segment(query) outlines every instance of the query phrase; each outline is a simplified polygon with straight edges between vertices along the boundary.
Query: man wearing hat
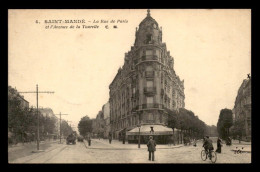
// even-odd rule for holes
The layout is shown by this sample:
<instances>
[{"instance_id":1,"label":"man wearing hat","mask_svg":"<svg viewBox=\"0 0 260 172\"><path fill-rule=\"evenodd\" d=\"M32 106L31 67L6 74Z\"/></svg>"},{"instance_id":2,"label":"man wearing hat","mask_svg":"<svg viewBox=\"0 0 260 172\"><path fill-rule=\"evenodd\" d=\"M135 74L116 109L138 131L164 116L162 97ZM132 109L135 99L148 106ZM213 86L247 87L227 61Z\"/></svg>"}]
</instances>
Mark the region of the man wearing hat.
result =
<instances>
[{"instance_id":1,"label":"man wearing hat","mask_svg":"<svg viewBox=\"0 0 260 172\"><path fill-rule=\"evenodd\" d=\"M203 146L205 150L205 151L209 153L209 159L211 159L211 150L214 150L213 144L211 143L213 143L211 139L210 140L209 136L205 136L207 137L204 137L204 141Z\"/></svg>"},{"instance_id":2,"label":"man wearing hat","mask_svg":"<svg viewBox=\"0 0 260 172\"><path fill-rule=\"evenodd\" d=\"M149 161L151 161L151 155L152 157L152 161L154 161L154 152L156 151L156 147L155 149L156 145L155 140L154 142L152 135L151 137L150 135L149 140L147 144L148 149L149 153Z\"/></svg>"}]
</instances>

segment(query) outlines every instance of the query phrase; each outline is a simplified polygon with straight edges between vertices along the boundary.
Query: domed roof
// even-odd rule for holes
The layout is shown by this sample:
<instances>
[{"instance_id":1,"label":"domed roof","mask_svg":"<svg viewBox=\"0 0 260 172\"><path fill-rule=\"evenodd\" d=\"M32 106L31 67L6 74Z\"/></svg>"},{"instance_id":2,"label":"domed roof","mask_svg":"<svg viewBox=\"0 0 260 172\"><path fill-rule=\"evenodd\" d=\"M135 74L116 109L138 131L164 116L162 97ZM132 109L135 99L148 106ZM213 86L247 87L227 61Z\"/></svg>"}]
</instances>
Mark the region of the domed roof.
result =
<instances>
[{"instance_id":1,"label":"domed roof","mask_svg":"<svg viewBox=\"0 0 260 172\"><path fill-rule=\"evenodd\" d=\"M153 23L157 25L158 27L158 24L156 20L152 18L150 14L150 10L148 8L147 13L147 15L145 19L143 19L143 20L139 25L140 28L142 25L147 25L147 23L151 23L149 24Z\"/></svg>"}]
</instances>

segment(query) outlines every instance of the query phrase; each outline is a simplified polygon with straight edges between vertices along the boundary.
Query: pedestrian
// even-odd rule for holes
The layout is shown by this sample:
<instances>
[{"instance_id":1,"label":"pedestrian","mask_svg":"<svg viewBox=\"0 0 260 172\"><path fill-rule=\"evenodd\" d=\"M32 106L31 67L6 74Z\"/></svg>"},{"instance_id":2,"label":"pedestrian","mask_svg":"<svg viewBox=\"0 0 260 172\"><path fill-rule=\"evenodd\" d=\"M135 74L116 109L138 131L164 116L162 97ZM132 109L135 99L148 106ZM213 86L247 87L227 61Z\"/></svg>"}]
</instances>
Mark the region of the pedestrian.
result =
<instances>
[{"instance_id":1,"label":"pedestrian","mask_svg":"<svg viewBox=\"0 0 260 172\"><path fill-rule=\"evenodd\" d=\"M215 149L214 148L212 142L212 140L208 137L210 136L206 136L205 138L204 136L204 142L202 147L204 147L204 148L207 153L209 153L209 158L211 161L211 151Z\"/></svg>"},{"instance_id":2,"label":"pedestrian","mask_svg":"<svg viewBox=\"0 0 260 172\"><path fill-rule=\"evenodd\" d=\"M87 137L88 142L88 146L91 146L91 137L89 133Z\"/></svg>"},{"instance_id":3,"label":"pedestrian","mask_svg":"<svg viewBox=\"0 0 260 172\"><path fill-rule=\"evenodd\" d=\"M122 137L124 138L122 138L123 142L124 145L125 143L125 135L124 133Z\"/></svg>"},{"instance_id":4,"label":"pedestrian","mask_svg":"<svg viewBox=\"0 0 260 172\"><path fill-rule=\"evenodd\" d=\"M215 152L220 153L221 153L222 142L220 138L218 136L217 144L217 148Z\"/></svg>"},{"instance_id":5,"label":"pedestrian","mask_svg":"<svg viewBox=\"0 0 260 172\"><path fill-rule=\"evenodd\" d=\"M230 136L229 139L230 145L232 145L232 140Z\"/></svg>"},{"instance_id":6,"label":"pedestrian","mask_svg":"<svg viewBox=\"0 0 260 172\"><path fill-rule=\"evenodd\" d=\"M232 142L230 137L227 137L226 142L227 147L228 146L232 145Z\"/></svg>"},{"instance_id":7,"label":"pedestrian","mask_svg":"<svg viewBox=\"0 0 260 172\"><path fill-rule=\"evenodd\" d=\"M196 147L197 145L197 141L198 140L194 139L193 146Z\"/></svg>"},{"instance_id":8,"label":"pedestrian","mask_svg":"<svg viewBox=\"0 0 260 172\"><path fill-rule=\"evenodd\" d=\"M149 140L147 144L148 149L149 153L149 161L152 161L150 160L154 161L155 157L154 158L154 153L156 150L156 142L154 141L152 135L151 137L150 135Z\"/></svg>"},{"instance_id":9,"label":"pedestrian","mask_svg":"<svg viewBox=\"0 0 260 172\"><path fill-rule=\"evenodd\" d=\"M109 142L111 145L112 139L112 133L109 133Z\"/></svg>"}]
</instances>

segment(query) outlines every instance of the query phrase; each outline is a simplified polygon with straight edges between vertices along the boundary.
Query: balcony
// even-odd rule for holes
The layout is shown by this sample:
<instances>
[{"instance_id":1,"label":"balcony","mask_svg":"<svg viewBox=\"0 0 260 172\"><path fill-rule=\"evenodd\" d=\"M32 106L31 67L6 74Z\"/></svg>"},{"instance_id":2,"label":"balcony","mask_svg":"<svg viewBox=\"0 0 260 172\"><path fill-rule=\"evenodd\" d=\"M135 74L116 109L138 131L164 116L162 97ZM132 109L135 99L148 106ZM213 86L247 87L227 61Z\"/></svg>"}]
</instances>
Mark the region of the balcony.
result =
<instances>
[{"instance_id":1,"label":"balcony","mask_svg":"<svg viewBox=\"0 0 260 172\"><path fill-rule=\"evenodd\" d=\"M161 96L163 96L165 92L164 93L164 89L161 89Z\"/></svg>"},{"instance_id":2,"label":"balcony","mask_svg":"<svg viewBox=\"0 0 260 172\"><path fill-rule=\"evenodd\" d=\"M142 56L141 60L142 58L142 61L153 60L158 60L158 57L155 55L144 55L146 56Z\"/></svg>"},{"instance_id":3,"label":"balcony","mask_svg":"<svg viewBox=\"0 0 260 172\"><path fill-rule=\"evenodd\" d=\"M155 74L155 72L153 71L145 71L145 77L148 78L153 78Z\"/></svg>"},{"instance_id":4,"label":"balcony","mask_svg":"<svg viewBox=\"0 0 260 172\"><path fill-rule=\"evenodd\" d=\"M134 99L138 98L139 94L139 90L138 90L134 93L133 93L131 98Z\"/></svg>"},{"instance_id":5,"label":"balcony","mask_svg":"<svg viewBox=\"0 0 260 172\"><path fill-rule=\"evenodd\" d=\"M145 87L144 90L144 94L149 95L151 96L156 94L156 87Z\"/></svg>"},{"instance_id":6,"label":"balcony","mask_svg":"<svg viewBox=\"0 0 260 172\"><path fill-rule=\"evenodd\" d=\"M137 106L132 108L132 112L137 112L135 111L139 110L139 106L137 104Z\"/></svg>"},{"instance_id":7,"label":"balcony","mask_svg":"<svg viewBox=\"0 0 260 172\"><path fill-rule=\"evenodd\" d=\"M142 109L162 109L163 107L163 105L162 104L154 103L150 103L146 104L142 104Z\"/></svg>"}]
</instances>

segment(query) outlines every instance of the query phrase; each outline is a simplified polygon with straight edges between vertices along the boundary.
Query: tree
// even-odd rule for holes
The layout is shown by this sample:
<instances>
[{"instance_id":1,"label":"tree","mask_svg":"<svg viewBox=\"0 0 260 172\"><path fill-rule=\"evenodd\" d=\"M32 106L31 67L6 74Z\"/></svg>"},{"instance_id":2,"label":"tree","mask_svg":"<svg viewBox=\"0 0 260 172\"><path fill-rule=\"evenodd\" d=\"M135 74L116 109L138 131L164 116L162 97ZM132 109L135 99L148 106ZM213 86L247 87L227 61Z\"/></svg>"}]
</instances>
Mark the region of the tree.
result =
<instances>
[{"instance_id":1,"label":"tree","mask_svg":"<svg viewBox=\"0 0 260 172\"><path fill-rule=\"evenodd\" d=\"M72 129L66 121L62 121L61 124L61 131L62 135L66 137L67 136L73 132L73 130Z\"/></svg>"},{"instance_id":2,"label":"tree","mask_svg":"<svg viewBox=\"0 0 260 172\"><path fill-rule=\"evenodd\" d=\"M18 142L23 142L25 141L26 133L28 132L30 124L31 113L31 109L27 108L21 107L21 102L17 97L8 95L8 128L10 133L11 131L12 138L8 138L13 140L9 142L17 143Z\"/></svg>"},{"instance_id":3,"label":"tree","mask_svg":"<svg viewBox=\"0 0 260 172\"><path fill-rule=\"evenodd\" d=\"M181 130L181 132L184 132L186 137L195 138L202 138L206 132L206 124L197 117L199 116L195 116L193 112L184 108L180 108L179 111L177 111L167 110L168 116L168 127L172 128L176 128Z\"/></svg>"},{"instance_id":4,"label":"tree","mask_svg":"<svg viewBox=\"0 0 260 172\"><path fill-rule=\"evenodd\" d=\"M214 125L208 126L210 125L206 125L207 131L206 129L206 134L211 137L217 137L218 136L217 127Z\"/></svg>"},{"instance_id":5,"label":"tree","mask_svg":"<svg viewBox=\"0 0 260 172\"><path fill-rule=\"evenodd\" d=\"M44 120L44 134L53 134L55 131L55 124L57 121L58 120L54 117L52 117L46 116Z\"/></svg>"},{"instance_id":6,"label":"tree","mask_svg":"<svg viewBox=\"0 0 260 172\"><path fill-rule=\"evenodd\" d=\"M80 135L85 136L89 133L92 132L92 121L87 115L83 117L82 117L78 124L78 130L80 134Z\"/></svg>"},{"instance_id":7,"label":"tree","mask_svg":"<svg viewBox=\"0 0 260 172\"><path fill-rule=\"evenodd\" d=\"M241 118L239 118L235 120L231 131L229 132L232 134L233 138L239 139L240 138L236 138L238 137L242 138L245 133L244 134L245 130L244 132L245 123L243 119Z\"/></svg>"},{"instance_id":8,"label":"tree","mask_svg":"<svg viewBox=\"0 0 260 172\"><path fill-rule=\"evenodd\" d=\"M174 128L179 128L179 122L178 124L179 121L178 120L177 111L172 111L168 109L167 108L168 118L168 127L172 128L174 132Z\"/></svg>"},{"instance_id":9,"label":"tree","mask_svg":"<svg viewBox=\"0 0 260 172\"><path fill-rule=\"evenodd\" d=\"M228 136L229 138L229 130L232 125L233 125L232 110L225 108L220 111L220 113L217 125L217 129L218 133L221 138L226 139Z\"/></svg>"},{"instance_id":10,"label":"tree","mask_svg":"<svg viewBox=\"0 0 260 172\"><path fill-rule=\"evenodd\" d=\"M8 138L10 142L8 143L15 143L27 141L32 141L37 138L36 137L38 120L37 113L36 109L24 107L21 106L21 100L16 96L11 95L13 94L8 94L8 124L9 138ZM56 119L49 117L44 117L39 110L39 120L40 138L43 140L47 133L54 133Z\"/></svg>"}]
</instances>

